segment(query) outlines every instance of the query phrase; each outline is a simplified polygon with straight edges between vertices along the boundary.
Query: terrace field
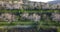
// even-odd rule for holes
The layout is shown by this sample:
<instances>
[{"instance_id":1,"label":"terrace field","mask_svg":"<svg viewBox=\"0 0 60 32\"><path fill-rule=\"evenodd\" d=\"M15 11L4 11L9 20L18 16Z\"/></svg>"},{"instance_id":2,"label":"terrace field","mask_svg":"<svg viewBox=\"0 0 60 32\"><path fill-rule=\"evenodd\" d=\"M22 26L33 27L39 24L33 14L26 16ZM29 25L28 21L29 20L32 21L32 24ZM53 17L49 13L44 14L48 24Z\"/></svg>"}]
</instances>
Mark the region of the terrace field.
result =
<instances>
[{"instance_id":1,"label":"terrace field","mask_svg":"<svg viewBox=\"0 0 60 32\"><path fill-rule=\"evenodd\" d=\"M15 25L31 25L31 26L36 25L37 29L40 29L40 27L43 27L43 28L57 27L58 30L58 32L60 32L59 30L60 30L59 28L60 28L60 22L57 21L52 21L52 20L41 20L37 22L26 20L25 21L19 20L19 21L14 21L15 22L9 23L10 22L2 21L0 22L0 27L2 27L2 26L15 26ZM48 12L48 13L54 13L54 12L57 12L57 13L60 12L60 10L0 10L0 13L21 13L21 12L28 12L29 13L33 12L33 13L47 13ZM37 25L36 24L37 24Z\"/></svg>"}]
</instances>

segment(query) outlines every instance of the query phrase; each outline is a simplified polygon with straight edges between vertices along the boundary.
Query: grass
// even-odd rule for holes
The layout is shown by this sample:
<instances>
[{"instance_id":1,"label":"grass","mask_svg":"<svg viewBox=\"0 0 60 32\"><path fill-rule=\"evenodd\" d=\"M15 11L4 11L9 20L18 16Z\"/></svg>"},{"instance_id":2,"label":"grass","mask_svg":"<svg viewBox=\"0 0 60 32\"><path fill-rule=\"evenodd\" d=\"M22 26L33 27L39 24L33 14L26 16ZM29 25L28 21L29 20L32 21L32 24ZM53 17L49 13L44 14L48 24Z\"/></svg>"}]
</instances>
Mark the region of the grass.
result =
<instances>
[{"instance_id":1,"label":"grass","mask_svg":"<svg viewBox=\"0 0 60 32\"><path fill-rule=\"evenodd\" d=\"M60 23L57 21L58 22L54 21L43 21L43 20L39 22L40 26L60 26Z\"/></svg>"},{"instance_id":2,"label":"grass","mask_svg":"<svg viewBox=\"0 0 60 32\"><path fill-rule=\"evenodd\" d=\"M32 22L11 22L15 25L32 25L34 23Z\"/></svg>"},{"instance_id":3,"label":"grass","mask_svg":"<svg viewBox=\"0 0 60 32\"><path fill-rule=\"evenodd\" d=\"M12 22L11 24L7 22L0 22L0 26L4 26L13 25L31 25L35 22Z\"/></svg>"},{"instance_id":4,"label":"grass","mask_svg":"<svg viewBox=\"0 0 60 32\"><path fill-rule=\"evenodd\" d=\"M10 24L7 22L0 22L0 26L5 26Z\"/></svg>"},{"instance_id":5,"label":"grass","mask_svg":"<svg viewBox=\"0 0 60 32\"><path fill-rule=\"evenodd\" d=\"M41 13L52 12L60 12L60 10L0 10L0 12L7 12L5 13L10 12L14 13L19 12L28 12L28 13L32 12L36 12L37 14L37 12Z\"/></svg>"}]
</instances>

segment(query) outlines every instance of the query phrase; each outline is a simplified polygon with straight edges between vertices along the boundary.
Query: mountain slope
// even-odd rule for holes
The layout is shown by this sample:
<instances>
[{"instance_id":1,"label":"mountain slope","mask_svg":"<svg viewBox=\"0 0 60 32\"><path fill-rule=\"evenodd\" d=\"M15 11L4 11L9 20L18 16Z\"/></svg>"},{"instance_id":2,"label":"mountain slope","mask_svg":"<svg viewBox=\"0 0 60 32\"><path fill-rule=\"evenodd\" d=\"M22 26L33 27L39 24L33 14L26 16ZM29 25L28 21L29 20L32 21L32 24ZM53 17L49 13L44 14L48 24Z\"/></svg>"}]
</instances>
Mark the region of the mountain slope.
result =
<instances>
[{"instance_id":1,"label":"mountain slope","mask_svg":"<svg viewBox=\"0 0 60 32\"><path fill-rule=\"evenodd\" d=\"M60 3L60 1L51 1L47 3L51 4L55 4Z\"/></svg>"}]
</instances>

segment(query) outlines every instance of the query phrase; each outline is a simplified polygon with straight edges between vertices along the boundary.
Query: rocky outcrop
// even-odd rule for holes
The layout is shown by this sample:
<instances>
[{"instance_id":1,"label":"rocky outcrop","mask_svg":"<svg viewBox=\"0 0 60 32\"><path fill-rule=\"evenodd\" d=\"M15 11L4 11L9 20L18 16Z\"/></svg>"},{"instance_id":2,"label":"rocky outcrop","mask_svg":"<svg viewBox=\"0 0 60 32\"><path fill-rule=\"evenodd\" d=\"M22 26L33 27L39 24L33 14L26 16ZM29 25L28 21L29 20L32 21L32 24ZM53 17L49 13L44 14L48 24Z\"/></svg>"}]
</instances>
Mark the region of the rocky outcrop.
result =
<instances>
[{"instance_id":1,"label":"rocky outcrop","mask_svg":"<svg viewBox=\"0 0 60 32\"><path fill-rule=\"evenodd\" d=\"M25 0L27 1L24 0L20 0L22 1L12 1L14 2L10 1L6 2L7 1L0 1L0 4L2 8L7 9L60 9L60 4L59 6L60 3L55 4L51 4L42 2L37 2L31 1Z\"/></svg>"},{"instance_id":2,"label":"rocky outcrop","mask_svg":"<svg viewBox=\"0 0 60 32\"><path fill-rule=\"evenodd\" d=\"M53 21L60 21L60 14L58 13L52 13L52 17L51 15Z\"/></svg>"},{"instance_id":3,"label":"rocky outcrop","mask_svg":"<svg viewBox=\"0 0 60 32\"><path fill-rule=\"evenodd\" d=\"M17 20L15 15L8 13L4 13L0 15L0 19L3 19L5 21L16 21Z\"/></svg>"},{"instance_id":4,"label":"rocky outcrop","mask_svg":"<svg viewBox=\"0 0 60 32\"><path fill-rule=\"evenodd\" d=\"M5 9L22 9L22 6L23 2L21 1L12 1L14 2L10 1L6 2L7 1L0 1L0 5L3 7L5 7Z\"/></svg>"},{"instance_id":5,"label":"rocky outcrop","mask_svg":"<svg viewBox=\"0 0 60 32\"><path fill-rule=\"evenodd\" d=\"M29 13L23 13L21 16L22 19L26 19L34 21L39 21L41 18L41 16L37 14L34 13L34 14L29 15Z\"/></svg>"}]
</instances>

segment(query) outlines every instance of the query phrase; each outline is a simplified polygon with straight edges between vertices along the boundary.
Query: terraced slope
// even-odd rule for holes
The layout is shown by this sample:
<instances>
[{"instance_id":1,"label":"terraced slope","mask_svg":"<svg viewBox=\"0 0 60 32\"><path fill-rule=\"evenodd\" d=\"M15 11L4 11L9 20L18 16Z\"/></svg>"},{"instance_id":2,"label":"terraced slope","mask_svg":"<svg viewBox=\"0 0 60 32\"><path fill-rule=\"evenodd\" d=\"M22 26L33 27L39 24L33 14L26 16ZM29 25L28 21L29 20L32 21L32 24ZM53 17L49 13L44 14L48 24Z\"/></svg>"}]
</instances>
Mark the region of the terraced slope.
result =
<instances>
[{"instance_id":1,"label":"terraced slope","mask_svg":"<svg viewBox=\"0 0 60 32\"><path fill-rule=\"evenodd\" d=\"M40 29L42 26L42 28L46 28L55 27L56 28L57 26L58 32L59 32L60 28L59 30L60 26L60 22L56 21L48 20L41 20L37 22L32 21L28 20L27 21L25 20L21 21L23 20L19 20L19 21L14 22L16 21L10 23L5 21L0 21L0 27L2 28L3 27L4 29L4 26L9 26L7 27L11 26L22 25L32 25L30 26L36 25L36 27L38 29ZM32 10L34 11L30 10L0 10L1 13L21 13L25 12L32 13L30 12L37 13L44 13L49 12L47 13L59 12L59 10ZM18 15L17 17L19 18ZM39 24L37 25L35 24Z\"/></svg>"}]
</instances>

